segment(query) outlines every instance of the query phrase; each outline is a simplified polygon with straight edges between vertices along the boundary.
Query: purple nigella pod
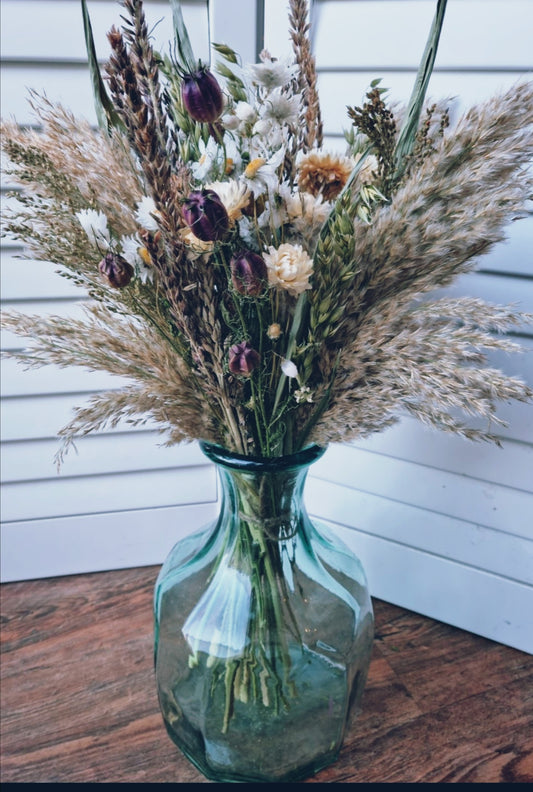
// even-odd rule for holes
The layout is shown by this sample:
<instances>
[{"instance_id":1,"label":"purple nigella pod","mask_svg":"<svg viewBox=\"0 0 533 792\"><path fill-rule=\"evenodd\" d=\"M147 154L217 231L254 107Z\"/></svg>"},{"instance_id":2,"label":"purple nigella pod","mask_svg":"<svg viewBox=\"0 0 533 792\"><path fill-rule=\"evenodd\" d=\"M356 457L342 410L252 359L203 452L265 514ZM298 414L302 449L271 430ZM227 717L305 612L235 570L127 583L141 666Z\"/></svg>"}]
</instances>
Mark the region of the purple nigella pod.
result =
<instances>
[{"instance_id":1,"label":"purple nigella pod","mask_svg":"<svg viewBox=\"0 0 533 792\"><path fill-rule=\"evenodd\" d=\"M241 294L247 296L257 296L263 292L268 277L266 264L261 256L249 250L244 250L232 258L230 263L232 283L236 291Z\"/></svg>"},{"instance_id":2,"label":"purple nigella pod","mask_svg":"<svg viewBox=\"0 0 533 792\"><path fill-rule=\"evenodd\" d=\"M260 354L255 350L246 341L233 345L229 350L229 369L233 374L245 376L249 376L260 363Z\"/></svg>"},{"instance_id":3,"label":"purple nigella pod","mask_svg":"<svg viewBox=\"0 0 533 792\"><path fill-rule=\"evenodd\" d=\"M100 272L111 286L119 289L128 285L134 275L134 270L127 260L121 256L113 253L107 253L98 266Z\"/></svg>"},{"instance_id":4,"label":"purple nigella pod","mask_svg":"<svg viewBox=\"0 0 533 792\"><path fill-rule=\"evenodd\" d=\"M203 189L191 193L183 203L183 217L187 225L197 238L207 242L220 240L226 236L229 228L229 219L226 209L217 194L213 190Z\"/></svg>"},{"instance_id":5,"label":"purple nigella pod","mask_svg":"<svg viewBox=\"0 0 533 792\"><path fill-rule=\"evenodd\" d=\"M183 75L182 88L181 87L183 105L191 117L198 122L213 123L221 115L224 105L224 98L219 83L207 67L200 67L197 71Z\"/></svg>"}]
</instances>

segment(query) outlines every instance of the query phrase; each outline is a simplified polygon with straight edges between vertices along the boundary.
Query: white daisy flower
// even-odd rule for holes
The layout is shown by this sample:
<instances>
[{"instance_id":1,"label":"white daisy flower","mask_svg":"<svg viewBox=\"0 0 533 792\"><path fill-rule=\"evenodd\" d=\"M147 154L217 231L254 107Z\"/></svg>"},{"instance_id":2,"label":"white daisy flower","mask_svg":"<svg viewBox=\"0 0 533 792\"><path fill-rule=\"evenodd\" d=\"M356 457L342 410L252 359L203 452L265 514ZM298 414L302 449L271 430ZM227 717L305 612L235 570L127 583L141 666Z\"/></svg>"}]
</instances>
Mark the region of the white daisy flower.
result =
<instances>
[{"instance_id":1,"label":"white daisy flower","mask_svg":"<svg viewBox=\"0 0 533 792\"><path fill-rule=\"evenodd\" d=\"M137 210L135 215L136 219L140 226L148 231L157 231L159 227L157 220L158 211L152 198L145 196L137 204Z\"/></svg>"},{"instance_id":2,"label":"white daisy flower","mask_svg":"<svg viewBox=\"0 0 533 792\"><path fill-rule=\"evenodd\" d=\"M76 216L91 243L98 248L103 247L108 249L110 241L110 235L107 218L102 212L91 209L87 209L76 212Z\"/></svg>"},{"instance_id":3,"label":"white daisy flower","mask_svg":"<svg viewBox=\"0 0 533 792\"><path fill-rule=\"evenodd\" d=\"M261 157L256 157L252 159L245 169L241 178L253 194L256 197L265 193L274 191L277 189L279 181L277 170L282 163L285 155L285 149L281 148L268 159Z\"/></svg>"},{"instance_id":4,"label":"white daisy flower","mask_svg":"<svg viewBox=\"0 0 533 792\"><path fill-rule=\"evenodd\" d=\"M143 244L137 236L128 236L121 239L121 243L122 255L134 269L137 277L144 283L153 279L153 270L150 265L150 258L148 252Z\"/></svg>"},{"instance_id":5,"label":"white daisy flower","mask_svg":"<svg viewBox=\"0 0 533 792\"><path fill-rule=\"evenodd\" d=\"M191 168L193 175L197 180L202 181L206 178L215 164L221 166L223 157L223 151L214 138L210 137L206 145L203 140L199 140L200 158L197 162L192 163Z\"/></svg>"},{"instance_id":6,"label":"white daisy flower","mask_svg":"<svg viewBox=\"0 0 533 792\"><path fill-rule=\"evenodd\" d=\"M279 229L289 220L288 215L285 207L283 203L278 204L275 200L270 199L266 202L265 209L259 216L257 219L258 228L270 227L272 229Z\"/></svg>"}]
</instances>

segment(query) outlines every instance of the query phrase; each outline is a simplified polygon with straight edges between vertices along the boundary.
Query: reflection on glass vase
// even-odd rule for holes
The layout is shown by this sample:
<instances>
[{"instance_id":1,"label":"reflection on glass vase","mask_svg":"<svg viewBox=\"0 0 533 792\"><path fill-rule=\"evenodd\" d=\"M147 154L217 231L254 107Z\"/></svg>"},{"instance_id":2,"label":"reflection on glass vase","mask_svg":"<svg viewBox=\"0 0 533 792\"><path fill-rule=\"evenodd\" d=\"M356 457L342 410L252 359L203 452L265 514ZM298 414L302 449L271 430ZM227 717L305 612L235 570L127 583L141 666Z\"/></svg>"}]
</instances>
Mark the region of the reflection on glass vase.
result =
<instances>
[{"instance_id":1,"label":"reflection on glass vase","mask_svg":"<svg viewBox=\"0 0 533 792\"><path fill-rule=\"evenodd\" d=\"M311 522L303 503L303 490L309 466L325 452L315 445L288 457L259 459L232 454L219 447L202 442L202 450L217 466L223 493L220 515L214 524L176 544L162 568L155 587L155 657L158 694L164 722L171 739L206 777L217 782L277 782L301 780L336 760L350 719L359 706L367 675L373 637L373 612L364 573L359 560L324 526Z\"/></svg>"}]
</instances>

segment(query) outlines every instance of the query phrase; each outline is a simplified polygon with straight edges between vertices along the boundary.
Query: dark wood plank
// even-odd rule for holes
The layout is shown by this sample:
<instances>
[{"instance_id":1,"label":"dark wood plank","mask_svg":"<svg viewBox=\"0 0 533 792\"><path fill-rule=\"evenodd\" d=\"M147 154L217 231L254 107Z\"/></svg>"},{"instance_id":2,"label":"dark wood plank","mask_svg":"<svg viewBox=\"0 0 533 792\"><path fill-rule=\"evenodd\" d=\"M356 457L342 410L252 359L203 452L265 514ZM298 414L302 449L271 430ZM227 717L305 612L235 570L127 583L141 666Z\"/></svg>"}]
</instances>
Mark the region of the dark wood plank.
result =
<instances>
[{"instance_id":1,"label":"dark wood plank","mask_svg":"<svg viewBox=\"0 0 533 792\"><path fill-rule=\"evenodd\" d=\"M159 715L152 664L152 592L158 569L147 568L7 584L2 585L1 744L1 782L148 783L208 783L169 741ZM350 731L337 763L307 781L313 783L399 782L533 782L533 657L379 601L375 601L376 638L363 709Z\"/></svg>"}]
</instances>

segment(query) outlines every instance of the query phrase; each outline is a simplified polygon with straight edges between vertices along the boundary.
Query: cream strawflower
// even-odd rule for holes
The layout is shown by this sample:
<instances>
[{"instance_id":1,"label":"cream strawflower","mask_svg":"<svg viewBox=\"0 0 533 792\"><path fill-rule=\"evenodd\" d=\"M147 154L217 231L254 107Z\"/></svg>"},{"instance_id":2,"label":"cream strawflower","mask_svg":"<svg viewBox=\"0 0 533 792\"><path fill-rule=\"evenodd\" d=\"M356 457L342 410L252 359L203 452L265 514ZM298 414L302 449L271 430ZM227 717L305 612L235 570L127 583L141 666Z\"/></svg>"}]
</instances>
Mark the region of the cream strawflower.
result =
<instances>
[{"instance_id":1,"label":"cream strawflower","mask_svg":"<svg viewBox=\"0 0 533 792\"><path fill-rule=\"evenodd\" d=\"M331 211L331 204L324 201L322 195L315 196L310 193L289 193L283 194L287 215L294 229L298 232L304 234L322 226L328 217Z\"/></svg>"},{"instance_id":2,"label":"cream strawflower","mask_svg":"<svg viewBox=\"0 0 533 792\"><path fill-rule=\"evenodd\" d=\"M311 288L309 280L313 270L313 262L301 245L295 245L284 243L279 248L269 247L269 252L262 255L267 265L268 277L270 285L276 288L287 290L292 296L297 296L306 290Z\"/></svg>"},{"instance_id":3,"label":"cream strawflower","mask_svg":"<svg viewBox=\"0 0 533 792\"><path fill-rule=\"evenodd\" d=\"M287 86L297 74L298 70L298 66L292 62L292 58L283 60L273 59L267 51L263 51L260 55L261 63L247 65L246 70L251 77L253 82L270 91L276 88Z\"/></svg>"},{"instance_id":4,"label":"cream strawflower","mask_svg":"<svg viewBox=\"0 0 533 792\"><path fill-rule=\"evenodd\" d=\"M207 189L211 189L215 191L226 209L229 219L232 224L241 218L243 211L250 203L251 193L246 184L233 179L221 182L217 181L207 185Z\"/></svg>"},{"instance_id":5,"label":"cream strawflower","mask_svg":"<svg viewBox=\"0 0 533 792\"><path fill-rule=\"evenodd\" d=\"M213 252L214 247L214 243L210 241L204 241L195 236L191 229L187 228L183 228L180 233L180 234L188 249L188 257L193 260L203 257L205 258L209 258Z\"/></svg>"}]
</instances>

